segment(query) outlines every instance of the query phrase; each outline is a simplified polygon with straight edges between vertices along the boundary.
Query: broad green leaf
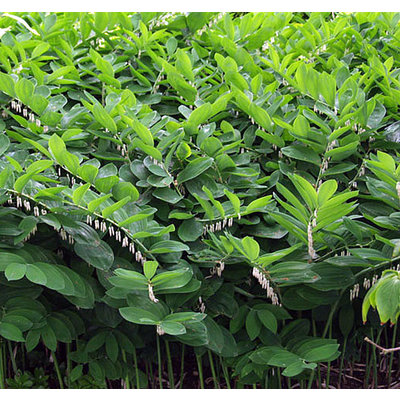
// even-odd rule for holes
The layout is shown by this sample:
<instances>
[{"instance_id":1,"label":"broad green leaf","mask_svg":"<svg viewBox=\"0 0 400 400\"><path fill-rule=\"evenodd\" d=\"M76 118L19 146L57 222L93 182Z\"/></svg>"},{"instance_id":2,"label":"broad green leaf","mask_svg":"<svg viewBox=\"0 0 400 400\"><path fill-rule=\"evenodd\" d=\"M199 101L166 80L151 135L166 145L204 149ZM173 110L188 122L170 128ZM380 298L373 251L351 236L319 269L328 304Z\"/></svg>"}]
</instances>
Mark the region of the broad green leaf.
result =
<instances>
[{"instance_id":1,"label":"broad green leaf","mask_svg":"<svg viewBox=\"0 0 400 400\"><path fill-rule=\"evenodd\" d=\"M126 204L131 201L131 197L129 195L121 200L107 207L102 210L102 215L104 218L108 218L110 216L116 211L123 207Z\"/></svg>"},{"instance_id":2,"label":"broad green leaf","mask_svg":"<svg viewBox=\"0 0 400 400\"><path fill-rule=\"evenodd\" d=\"M181 184L187 181L191 180L195 178L210 168L213 162L213 159L208 157L203 157L190 161L184 169L178 174L177 179L178 183Z\"/></svg>"},{"instance_id":3,"label":"broad green leaf","mask_svg":"<svg viewBox=\"0 0 400 400\"><path fill-rule=\"evenodd\" d=\"M88 190L90 186L90 182L86 184L81 186L74 190L72 197L73 197L73 202L78 205L81 205L82 200L84 196Z\"/></svg>"},{"instance_id":4,"label":"broad green leaf","mask_svg":"<svg viewBox=\"0 0 400 400\"><path fill-rule=\"evenodd\" d=\"M105 109L99 104L95 104L92 111L93 115L97 122L99 122L102 126L110 131L110 132L115 133L117 132L117 127L113 119Z\"/></svg>"},{"instance_id":5,"label":"broad green leaf","mask_svg":"<svg viewBox=\"0 0 400 400\"><path fill-rule=\"evenodd\" d=\"M253 261L257 259L259 255L260 248L258 243L253 238L246 236L246 237L242 239L242 243L243 249L248 258Z\"/></svg>"}]
</instances>

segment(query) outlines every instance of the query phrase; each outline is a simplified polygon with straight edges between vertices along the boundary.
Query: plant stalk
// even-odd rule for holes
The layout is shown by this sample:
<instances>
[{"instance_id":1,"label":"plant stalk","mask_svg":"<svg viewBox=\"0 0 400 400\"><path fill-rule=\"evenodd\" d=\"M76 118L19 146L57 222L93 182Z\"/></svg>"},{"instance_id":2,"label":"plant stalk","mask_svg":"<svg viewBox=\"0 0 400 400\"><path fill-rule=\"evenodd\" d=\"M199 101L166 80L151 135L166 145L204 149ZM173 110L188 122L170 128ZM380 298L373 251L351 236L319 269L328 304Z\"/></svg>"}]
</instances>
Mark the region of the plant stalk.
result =
<instances>
[{"instance_id":1,"label":"plant stalk","mask_svg":"<svg viewBox=\"0 0 400 400\"><path fill-rule=\"evenodd\" d=\"M60 389L64 389L63 379L62 378L58 362L54 351L51 351L51 355L53 359L54 365L58 380Z\"/></svg>"},{"instance_id":2,"label":"plant stalk","mask_svg":"<svg viewBox=\"0 0 400 400\"><path fill-rule=\"evenodd\" d=\"M160 341L159 336L160 335L156 334L157 353L158 370L159 386L161 390L163 388L162 381L162 373L161 356Z\"/></svg>"},{"instance_id":3,"label":"plant stalk","mask_svg":"<svg viewBox=\"0 0 400 400\"><path fill-rule=\"evenodd\" d=\"M165 343L167 359L168 374L169 384L169 388L171 389L175 389L174 376L172 361L171 357L169 343L167 339L165 342Z\"/></svg>"},{"instance_id":4,"label":"plant stalk","mask_svg":"<svg viewBox=\"0 0 400 400\"><path fill-rule=\"evenodd\" d=\"M201 356L196 354L196 358L198 369L199 374L200 388L203 389L205 388L204 383L203 375L202 362L202 358Z\"/></svg>"}]
</instances>

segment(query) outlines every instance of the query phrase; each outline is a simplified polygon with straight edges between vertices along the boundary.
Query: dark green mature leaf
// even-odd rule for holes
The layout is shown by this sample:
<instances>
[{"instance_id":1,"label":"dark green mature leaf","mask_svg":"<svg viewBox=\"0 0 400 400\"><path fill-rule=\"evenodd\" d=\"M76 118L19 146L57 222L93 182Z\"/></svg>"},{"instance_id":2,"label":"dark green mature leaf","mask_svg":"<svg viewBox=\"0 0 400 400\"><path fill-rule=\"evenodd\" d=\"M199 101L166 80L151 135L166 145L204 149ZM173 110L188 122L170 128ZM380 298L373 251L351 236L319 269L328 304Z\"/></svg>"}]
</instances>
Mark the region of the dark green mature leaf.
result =
<instances>
[{"instance_id":1,"label":"dark green mature leaf","mask_svg":"<svg viewBox=\"0 0 400 400\"><path fill-rule=\"evenodd\" d=\"M213 163L213 159L209 157L202 158L198 158L189 162L189 164L178 174L177 179L178 183L180 184L195 178L211 167L212 163Z\"/></svg>"}]
</instances>

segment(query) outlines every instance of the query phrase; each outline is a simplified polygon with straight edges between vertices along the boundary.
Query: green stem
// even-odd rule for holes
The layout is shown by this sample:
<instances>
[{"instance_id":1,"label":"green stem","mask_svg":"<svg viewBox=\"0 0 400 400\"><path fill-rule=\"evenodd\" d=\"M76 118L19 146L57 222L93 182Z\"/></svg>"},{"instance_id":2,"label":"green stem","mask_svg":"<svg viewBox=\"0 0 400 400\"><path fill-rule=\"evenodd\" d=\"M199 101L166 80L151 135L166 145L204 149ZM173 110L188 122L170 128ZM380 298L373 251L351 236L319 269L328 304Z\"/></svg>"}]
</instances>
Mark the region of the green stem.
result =
<instances>
[{"instance_id":1,"label":"green stem","mask_svg":"<svg viewBox=\"0 0 400 400\"><path fill-rule=\"evenodd\" d=\"M202 358L201 356L196 354L196 359L198 368L200 384L200 388L203 389L205 388L204 383L203 375L202 362Z\"/></svg>"},{"instance_id":2,"label":"green stem","mask_svg":"<svg viewBox=\"0 0 400 400\"><path fill-rule=\"evenodd\" d=\"M139 389L140 389L140 381L139 374L138 363L136 349L134 346L134 349L133 354L135 366L136 384L136 388Z\"/></svg>"},{"instance_id":3,"label":"green stem","mask_svg":"<svg viewBox=\"0 0 400 400\"><path fill-rule=\"evenodd\" d=\"M160 389L164 388L163 387L162 382L162 373L161 356L160 341L159 336L160 335L156 334L157 352L158 369L159 385Z\"/></svg>"},{"instance_id":4,"label":"green stem","mask_svg":"<svg viewBox=\"0 0 400 400\"><path fill-rule=\"evenodd\" d=\"M3 350L4 348L2 339L0 337L0 389L5 389L5 380L4 363L3 361L4 357Z\"/></svg>"},{"instance_id":5,"label":"green stem","mask_svg":"<svg viewBox=\"0 0 400 400\"><path fill-rule=\"evenodd\" d=\"M343 346L341 358L340 363L339 373L338 382L338 387L340 390L341 386L341 381L343 368L345 352L346 350L347 341L348 337L346 336L345 335Z\"/></svg>"},{"instance_id":6,"label":"green stem","mask_svg":"<svg viewBox=\"0 0 400 400\"><path fill-rule=\"evenodd\" d=\"M373 367L374 385L374 389L376 389L378 384L377 362L377 359L375 346L374 345L372 350L373 360ZM380 338L382 331L382 329L379 330L376 340L376 343L379 343ZM372 333L372 327L371 329L371 335Z\"/></svg>"},{"instance_id":7,"label":"green stem","mask_svg":"<svg viewBox=\"0 0 400 400\"><path fill-rule=\"evenodd\" d=\"M209 350L208 349L208 353L210 365L211 371L213 378L214 383L214 387L217 389L219 388L219 384L217 375L216 374L213 360L211 351Z\"/></svg>"},{"instance_id":8,"label":"green stem","mask_svg":"<svg viewBox=\"0 0 400 400\"><path fill-rule=\"evenodd\" d=\"M268 389L268 369L265 374L264 385L264 389Z\"/></svg>"},{"instance_id":9,"label":"green stem","mask_svg":"<svg viewBox=\"0 0 400 400\"><path fill-rule=\"evenodd\" d=\"M222 357L220 357L220 362L222 367L224 378L226 382L228 390L229 389L231 389L229 374L227 369L224 363L223 362Z\"/></svg>"},{"instance_id":10,"label":"green stem","mask_svg":"<svg viewBox=\"0 0 400 400\"><path fill-rule=\"evenodd\" d=\"M326 389L329 389L330 379L330 375L331 363L330 360L327 364L327 370L326 385ZM333 337L332 336L332 324L330 324L329 331L329 338Z\"/></svg>"},{"instance_id":11,"label":"green stem","mask_svg":"<svg viewBox=\"0 0 400 400\"><path fill-rule=\"evenodd\" d=\"M167 357L168 375L169 383L169 387L170 389L174 389L175 388L174 377L172 362L170 351L169 343L166 339L165 344Z\"/></svg>"},{"instance_id":12,"label":"green stem","mask_svg":"<svg viewBox=\"0 0 400 400\"><path fill-rule=\"evenodd\" d=\"M15 375L16 375L18 370L17 367L16 362L12 348L11 343L10 341L7 341L8 349L11 361L14 374Z\"/></svg>"},{"instance_id":13,"label":"green stem","mask_svg":"<svg viewBox=\"0 0 400 400\"><path fill-rule=\"evenodd\" d=\"M130 389L130 383L128 371L125 378L126 389ZM121 352L122 358L125 364L127 365L127 361L126 354L125 350L121 349Z\"/></svg>"},{"instance_id":14,"label":"green stem","mask_svg":"<svg viewBox=\"0 0 400 400\"><path fill-rule=\"evenodd\" d=\"M371 345L370 345L366 343L366 364L367 362L366 369L366 373L364 381L364 388L368 388L370 375L371 367L371 362L370 351Z\"/></svg>"},{"instance_id":15,"label":"green stem","mask_svg":"<svg viewBox=\"0 0 400 400\"><path fill-rule=\"evenodd\" d=\"M281 372L279 367L278 366L277 371L278 381L279 389L282 389L282 385Z\"/></svg>"},{"instance_id":16,"label":"green stem","mask_svg":"<svg viewBox=\"0 0 400 400\"><path fill-rule=\"evenodd\" d=\"M59 388L62 389L64 389L64 386L60 370L58 362L54 351L51 351L51 354L53 359L54 365L56 372L59 384Z\"/></svg>"},{"instance_id":17,"label":"green stem","mask_svg":"<svg viewBox=\"0 0 400 400\"><path fill-rule=\"evenodd\" d=\"M180 380L179 389L182 389L183 385L184 375L184 360L185 350L185 346L186 345L182 344L181 359L181 365L180 376Z\"/></svg>"},{"instance_id":18,"label":"green stem","mask_svg":"<svg viewBox=\"0 0 400 400\"><path fill-rule=\"evenodd\" d=\"M322 385L321 370L320 364L318 364L317 368L318 384L318 389L321 389Z\"/></svg>"},{"instance_id":19,"label":"green stem","mask_svg":"<svg viewBox=\"0 0 400 400\"><path fill-rule=\"evenodd\" d=\"M391 374L392 369L392 365L394 356L394 352L393 351L390 355L388 370L388 388L389 388L391 383L392 377L392 372ZM397 322L394 326L392 339L391 346L392 348L395 347L397 332Z\"/></svg>"},{"instance_id":20,"label":"green stem","mask_svg":"<svg viewBox=\"0 0 400 400\"><path fill-rule=\"evenodd\" d=\"M308 388L307 386L308 389L312 389L312 385L314 380L315 371L314 368L311 372L308 384Z\"/></svg>"},{"instance_id":21,"label":"green stem","mask_svg":"<svg viewBox=\"0 0 400 400\"><path fill-rule=\"evenodd\" d=\"M71 344L69 343L67 343L66 352L67 350L67 356L66 354L67 362L67 384L70 389L71 386L71 380L70 376L72 368L72 361L70 357L71 348Z\"/></svg>"}]
</instances>

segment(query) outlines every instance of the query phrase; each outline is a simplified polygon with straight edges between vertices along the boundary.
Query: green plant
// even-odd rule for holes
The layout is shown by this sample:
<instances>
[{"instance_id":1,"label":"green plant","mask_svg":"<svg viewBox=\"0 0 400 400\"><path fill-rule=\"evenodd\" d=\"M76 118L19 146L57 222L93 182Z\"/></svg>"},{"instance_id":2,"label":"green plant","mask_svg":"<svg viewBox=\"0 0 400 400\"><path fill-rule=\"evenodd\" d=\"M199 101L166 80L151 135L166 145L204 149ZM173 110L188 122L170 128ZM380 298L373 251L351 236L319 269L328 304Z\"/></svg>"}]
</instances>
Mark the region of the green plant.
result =
<instances>
[{"instance_id":1,"label":"green plant","mask_svg":"<svg viewBox=\"0 0 400 400\"><path fill-rule=\"evenodd\" d=\"M366 384L378 385L377 355L369 343L367 356L360 349L367 334L395 344L397 331L381 328L374 313L363 327L358 296L366 294L362 318L366 320L369 305L376 307L382 322L396 322L399 314L397 261L399 256L399 98L399 13L37 13L0 14L0 204L0 384L4 387L33 385L30 361L38 358L53 386L110 388L183 387L186 366L191 365L200 379L186 384L206 388L210 374L212 387L328 387L333 381L332 363L339 362L338 387L348 364L363 358L367 365ZM387 285L394 293L387 298Z\"/></svg>"}]
</instances>

